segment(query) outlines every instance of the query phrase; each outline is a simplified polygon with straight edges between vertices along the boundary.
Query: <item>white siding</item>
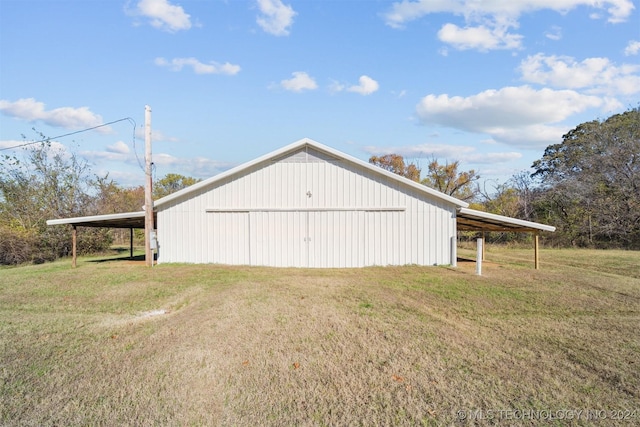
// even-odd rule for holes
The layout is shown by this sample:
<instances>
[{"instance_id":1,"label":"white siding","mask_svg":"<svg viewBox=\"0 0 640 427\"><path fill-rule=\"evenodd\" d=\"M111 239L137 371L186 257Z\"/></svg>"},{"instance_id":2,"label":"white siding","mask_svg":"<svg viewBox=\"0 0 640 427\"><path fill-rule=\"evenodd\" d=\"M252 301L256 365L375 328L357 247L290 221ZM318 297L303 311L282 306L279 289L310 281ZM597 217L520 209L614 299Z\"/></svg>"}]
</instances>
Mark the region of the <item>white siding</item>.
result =
<instances>
[{"instance_id":1,"label":"white siding","mask_svg":"<svg viewBox=\"0 0 640 427\"><path fill-rule=\"evenodd\" d=\"M250 241L251 261L252 265L263 265L279 267L298 267L307 265L306 236L306 218L298 212L251 212L251 237Z\"/></svg>"},{"instance_id":2,"label":"white siding","mask_svg":"<svg viewBox=\"0 0 640 427\"><path fill-rule=\"evenodd\" d=\"M282 158L264 162L165 205L158 213L159 262L213 263L307 267L357 267L373 265L399 265L410 264L429 265L454 263L451 243L455 234L455 206L425 193L346 161L312 150L302 150Z\"/></svg>"}]
</instances>

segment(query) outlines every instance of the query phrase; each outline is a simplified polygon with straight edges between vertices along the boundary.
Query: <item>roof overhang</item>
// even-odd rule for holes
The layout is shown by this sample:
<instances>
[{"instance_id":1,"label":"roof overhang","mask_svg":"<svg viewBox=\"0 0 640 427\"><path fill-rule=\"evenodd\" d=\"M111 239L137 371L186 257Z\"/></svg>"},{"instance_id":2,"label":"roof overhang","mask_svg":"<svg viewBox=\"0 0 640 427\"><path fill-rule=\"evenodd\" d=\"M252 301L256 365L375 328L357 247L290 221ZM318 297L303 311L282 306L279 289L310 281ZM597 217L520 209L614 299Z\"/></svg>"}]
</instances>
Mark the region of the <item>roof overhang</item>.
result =
<instances>
[{"instance_id":1,"label":"roof overhang","mask_svg":"<svg viewBox=\"0 0 640 427\"><path fill-rule=\"evenodd\" d=\"M134 212L113 214L89 216L48 220L47 225L68 225L88 227L121 228L145 229L145 214L144 210L139 212ZM154 224L156 221L156 214L154 211Z\"/></svg>"},{"instance_id":2,"label":"roof overhang","mask_svg":"<svg viewBox=\"0 0 640 427\"><path fill-rule=\"evenodd\" d=\"M531 232L546 231L555 232L555 227L547 225L489 213L467 208L458 208L457 213L457 229L460 231L494 231Z\"/></svg>"}]
</instances>

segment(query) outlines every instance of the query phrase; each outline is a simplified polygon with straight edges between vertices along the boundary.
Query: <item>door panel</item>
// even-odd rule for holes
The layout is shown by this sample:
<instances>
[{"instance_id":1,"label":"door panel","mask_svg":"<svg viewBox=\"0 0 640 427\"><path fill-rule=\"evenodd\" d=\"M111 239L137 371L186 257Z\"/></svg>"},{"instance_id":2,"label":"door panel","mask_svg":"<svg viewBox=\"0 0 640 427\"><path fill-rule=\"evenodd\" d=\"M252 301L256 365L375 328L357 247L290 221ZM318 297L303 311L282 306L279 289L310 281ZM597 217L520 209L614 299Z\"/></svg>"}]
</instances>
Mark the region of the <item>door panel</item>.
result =
<instances>
[{"instance_id":1,"label":"door panel","mask_svg":"<svg viewBox=\"0 0 640 427\"><path fill-rule=\"evenodd\" d=\"M365 212L359 211L310 211L308 224L309 230L308 237L309 243L308 247L309 253L309 267L361 267L363 258L362 253L365 244L365 240L363 219Z\"/></svg>"},{"instance_id":2,"label":"door panel","mask_svg":"<svg viewBox=\"0 0 640 427\"><path fill-rule=\"evenodd\" d=\"M307 249L306 234L307 212L282 212L267 211L263 212L250 212L250 224L251 264L256 265L283 267L303 267L307 265Z\"/></svg>"},{"instance_id":3,"label":"door panel","mask_svg":"<svg viewBox=\"0 0 640 427\"><path fill-rule=\"evenodd\" d=\"M245 265L250 263L249 256L249 214L246 212L217 212L210 214L208 219L209 223L209 232L207 262L225 264Z\"/></svg>"}]
</instances>

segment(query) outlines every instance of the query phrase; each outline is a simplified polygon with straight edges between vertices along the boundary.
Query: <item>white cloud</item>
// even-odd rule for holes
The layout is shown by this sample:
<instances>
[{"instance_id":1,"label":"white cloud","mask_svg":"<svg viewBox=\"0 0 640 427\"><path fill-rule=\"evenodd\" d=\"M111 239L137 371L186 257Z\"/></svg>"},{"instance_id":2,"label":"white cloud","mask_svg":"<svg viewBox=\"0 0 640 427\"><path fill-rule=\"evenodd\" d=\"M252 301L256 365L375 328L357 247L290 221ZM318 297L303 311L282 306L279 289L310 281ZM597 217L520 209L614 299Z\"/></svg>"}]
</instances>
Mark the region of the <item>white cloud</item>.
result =
<instances>
[{"instance_id":1,"label":"white cloud","mask_svg":"<svg viewBox=\"0 0 640 427\"><path fill-rule=\"evenodd\" d=\"M562 136L566 134L573 126L553 124L546 124L542 123L540 124L524 125L517 128L511 128L507 126L503 127L496 127L491 130L491 134L494 139L499 142L507 145L528 148L543 148L551 144L555 144L562 141Z\"/></svg>"},{"instance_id":2,"label":"white cloud","mask_svg":"<svg viewBox=\"0 0 640 427\"><path fill-rule=\"evenodd\" d=\"M127 154L131 151L130 150L128 145L122 141L117 141L117 142L111 145L107 146L107 151L112 153L121 154Z\"/></svg>"},{"instance_id":3,"label":"white cloud","mask_svg":"<svg viewBox=\"0 0 640 427\"><path fill-rule=\"evenodd\" d=\"M0 149L5 150L10 150L15 148L16 150L18 149L14 147L17 147L24 144L28 142L29 141L17 140L0 140Z\"/></svg>"},{"instance_id":4,"label":"white cloud","mask_svg":"<svg viewBox=\"0 0 640 427\"><path fill-rule=\"evenodd\" d=\"M631 95L640 92L640 65L624 65L619 67L612 64L608 58L588 58L580 62L571 57L537 54L528 57L521 62L520 69L524 81L533 83L561 88L576 89L584 89L591 94L602 94L612 96L618 94Z\"/></svg>"},{"instance_id":5,"label":"white cloud","mask_svg":"<svg viewBox=\"0 0 640 427\"><path fill-rule=\"evenodd\" d=\"M454 24L449 23L444 25L438 32L438 38L443 42L451 45L459 50L476 49L482 51L501 49L517 49L521 47L522 36L517 34L512 34L507 32L506 28L491 28L481 25L481 26L461 28Z\"/></svg>"},{"instance_id":6,"label":"white cloud","mask_svg":"<svg viewBox=\"0 0 640 427\"><path fill-rule=\"evenodd\" d=\"M640 41L636 40L631 40L628 44L624 51L625 56L630 56L637 55L640 51Z\"/></svg>"},{"instance_id":7,"label":"white cloud","mask_svg":"<svg viewBox=\"0 0 640 427\"><path fill-rule=\"evenodd\" d=\"M207 179L213 176L236 165L231 163L218 161L202 157L188 158L184 158L176 157L172 155L164 153L159 153L154 155L154 163L157 169L155 173L159 176L163 176L169 173L178 173L197 178Z\"/></svg>"},{"instance_id":8,"label":"white cloud","mask_svg":"<svg viewBox=\"0 0 640 427\"><path fill-rule=\"evenodd\" d=\"M257 0L257 4L261 14L256 20L256 21L264 31L270 34L278 36L284 36L289 34L289 27L292 25L294 16L297 14L291 6L283 4L281 0Z\"/></svg>"},{"instance_id":9,"label":"white cloud","mask_svg":"<svg viewBox=\"0 0 640 427\"><path fill-rule=\"evenodd\" d=\"M462 146L443 144L434 144L426 143L409 146L392 146L382 147L370 146L364 147L365 152L372 154L399 154L406 158L416 158L414 159L424 158L428 159L433 157L440 158L458 158L471 153L475 151L475 148L471 146Z\"/></svg>"},{"instance_id":10,"label":"white cloud","mask_svg":"<svg viewBox=\"0 0 640 427\"><path fill-rule=\"evenodd\" d=\"M191 28L191 24L190 15L186 13L182 7L174 5L166 0L139 0L136 10L132 13L149 18L152 26L159 29L170 32L175 32L181 30L187 30Z\"/></svg>"},{"instance_id":11,"label":"white cloud","mask_svg":"<svg viewBox=\"0 0 640 427\"><path fill-rule=\"evenodd\" d=\"M349 86L343 83L337 81L333 81L329 86L329 92L334 93L344 91L354 92L363 95L369 95L375 92L379 89L379 85L377 81L366 75L362 75L359 79L359 83L356 85L351 85Z\"/></svg>"},{"instance_id":12,"label":"white cloud","mask_svg":"<svg viewBox=\"0 0 640 427\"><path fill-rule=\"evenodd\" d=\"M405 97L407 93L407 91L403 89L404 90L396 91L392 91L392 93L395 97L399 99Z\"/></svg>"},{"instance_id":13,"label":"white cloud","mask_svg":"<svg viewBox=\"0 0 640 427\"><path fill-rule=\"evenodd\" d=\"M451 96L446 94L425 96L416 107L417 115L423 123L439 125L470 132L488 134L497 141L513 145L535 147L542 147L560 140L567 127L558 124L572 115L596 107L610 107L615 104L608 104L607 100L594 96L585 95L570 90L534 89L528 86L506 87L499 90L488 90L469 97Z\"/></svg>"},{"instance_id":14,"label":"white cloud","mask_svg":"<svg viewBox=\"0 0 640 427\"><path fill-rule=\"evenodd\" d=\"M108 174L109 179L112 179L120 185L126 188L142 186L145 185L145 179L144 171L130 172L132 171L124 171L113 169L100 169L96 171L96 175L100 176L104 176ZM142 210L142 205L139 209Z\"/></svg>"},{"instance_id":15,"label":"white cloud","mask_svg":"<svg viewBox=\"0 0 640 427\"><path fill-rule=\"evenodd\" d=\"M36 101L34 98L24 98L13 102L5 100L0 100L0 111L6 115L12 117L32 122L39 121L54 127L60 127L68 129L82 129L94 127L103 124L103 120L101 116L94 113L87 107L62 107L46 111L44 103ZM107 126L96 129L96 130L103 133L108 133L111 129Z\"/></svg>"},{"instance_id":16,"label":"white cloud","mask_svg":"<svg viewBox=\"0 0 640 427\"><path fill-rule=\"evenodd\" d=\"M153 142L159 141L168 142L179 142L179 138L169 136L158 130L154 128L152 130L152 134L151 138ZM140 140L144 141L145 137L146 137L145 133L145 129L142 127L137 127L135 133L135 137Z\"/></svg>"},{"instance_id":17,"label":"white cloud","mask_svg":"<svg viewBox=\"0 0 640 427\"><path fill-rule=\"evenodd\" d=\"M369 95L375 92L380 88L378 82L368 76L364 75L359 78L359 84L351 86L346 90L357 93L363 95Z\"/></svg>"},{"instance_id":18,"label":"white cloud","mask_svg":"<svg viewBox=\"0 0 640 427\"><path fill-rule=\"evenodd\" d=\"M403 28L405 23L418 19L426 15L434 13L447 13L462 14L463 11L461 1L450 0L416 1L404 0L402 1L393 3L391 10L383 15L386 24L394 28Z\"/></svg>"},{"instance_id":19,"label":"white cloud","mask_svg":"<svg viewBox=\"0 0 640 427\"><path fill-rule=\"evenodd\" d=\"M332 81L330 85L329 86L329 91L332 93L336 93L345 90L346 86L343 84L337 81Z\"/></svg>"},{"instance_id":20,"label":"white cloud","mask_svg":"<svg viewBox=\"0 0 640 427\"><path fill-rule=\"evenodd\" d=\"M495 164L511 162L522 158L522 154L518 152L506 152L478 153L475 147L444 144L433 144L427 143L409 146L397 146L383 147L369 146L363 147L364 151L372 155L389 154L398 154L402 156L406 159L425 159L429 160L433 158L440 159L447 159L479 164Z\"/></svg>"},{"instance_id":21,"label":"white cloud","mask_svg":"<svg viewBox=\"0 0 640 427\"><path fill-rule=\"evenodd\" d=\"M524 156L519 152L512 152L477 153L471 154L463 158L465 161L478 164L490 164L507 163L515 161L520 159Z\"/></svg>"},{"instance_id":22,"label":"white cloud","mask_svg":"<svg viewBox=\"0 0 640 427\"><path fill-rule=\"evenodd\" d=\"M152 141L159 141L177 143L175 142L180 142L179 138L171 136L169 136L158 130L154 129L152 131ZM141 139L144 139L144 128L143 130Z\"/></svg>"},{"instance_id":23,"label":"white cloud","mask_svg":"<svg viewBox=\"0 0 640 427\"><path fill-rule=\"evenodd\" d=\"M518 28L519 24L518 20L521 15L541 10L552 10L563 14L579 6L591 7L600 10L606 9L609 23L625 22L635 8L631 0L500 0L485 1L471 0L403 0L393 4L388 12L382 15L386 24L394 28L403 28L407 22L419 19L429 14L447 13L463 17L466 24L464 28L452 23L445 23L438 32L438 39L459 49L477 49L484 51L495 49L517 49L521 47L522 36L508 31L513 28ZM557 31L547 33L548 38L557 39L561 34Z\"/></svg>"},{"instance_id":24,"label":"white cloud","mask_svg":"<svg viewBox=\"0 0 640 427\"><path fill-rule=\"evenodd\" d=\"M240 66L228 63L220 64L216 62L212 61L208 63L203 63L193 57L185 58L175 58L170 61L161 57L157 57L154 62L157 66L166 67L173 71L180 71L185 67L191 67L196 74L218 74L235 75L241 70Z\"/></svg>"},{"instance_id":25,"label":"white cloud","mask_svg":"<svg viewBox=\"0 0 640 427\"><path fill-rule=\"evenodd\" d=\"M610 16L607 22L616 23L625 22L632 13L635 8L634 3L630 0L608 0L610 1L596 2L598 3L590 2L589 3L595 6L601 6L599 5L609 4L610 6L607 10ZM588 1L582 0L586 3Z\"/></svg>"},{"instance_id":26,"label":"white cloud","mask_svg":"<svg viewBox=\"0 0 640 427\"><path fill-rule=\"evenodd\" d=\"M2 150L3 154L7 154L11 151L14 155L23 152L23 150L34 150L41 147L41 143L32 143L35 141L23 140L0 140L0 150ZM65 158L69 158L70 154L65 145L54 140L49 140L48 145L53 153L60 154Z\"/></svg>"},{"instance_id":27,"label":"white cloud","mask_svg":"<svg viewBox=\"0 0 640 427\"><path fill-rule=\"evenodd\" d=\"M165 153L153 153L153 162L156 169L155 176L163 176L169 173L178 173L197 178L208 178L217 174L235 165L230 163L213 160L202 157L177 157L173 155ZM124 153L113 150L108 147L106 151L83 151L79 153L85 158L96 163L104 164L104 162L116 162L121 165L124 163L143 173L143 169L139 162L142 161L142 156L137 158L133 152ZM104 172L109 172L111 176L111 169Z\"/></svg>"},{"instance_id":28,"label":"white cloud","mask_svg":"<svg viewBox=\"0 0 640 427\"><path fill-rule=\"evenodd\" d=\"M280 83L281 87L289 91L297 92L301 92L305 90L314 90L318 88L317 84L313 78L309 76L306 72L292 72L293 78L286 80L282 80Z\"/></svg>"},{"instance_id":29,"label":"white cloud","mask_svg":"<svg viewBox=\"0 0 640 427\"><path fill-rule=\"evenodd\" d=\"M175 165L179 163L180 159L176 157L169 154L163 153L158 153L153 156L153 158L154 164L159 165L165 166L170 165Z\"/></svg>"},{"instance_id":30,"label":"white cloud","mask_svg":"<svg viewBox=\"0 0 640 427\"><path fill-rule=\"evenodd\" d=\"M552 26L549 30L545 32L544 36L551 40L557 41L562 39L562 28L558 26Z\"/></svg>"},{"instance_id":31,"label":"white cloud","mask_svg":"<svg viewBox=\"0 0 640 427\"><path fill-rule=\"evenodd\" d=\"M563 14L579 6L593 7L599 10L606 9L609 15L609 22L616 23L625 21L632 13L634 6L632 0L604 0L600 1L588 0L507 0L480 1L474 0L403 0L393 4L390 11L383 15L387 25L396 28L402 28L406 23L434 13L449 13L464 16L467 22L477 21L489 17L509 17L513 19L517 18L523 14L541 10L553 10Z\"/></svg>"},{"instance_id":32,"label":"white cloud","mask_svg":"<svg viewBox=\"0 0 640 427\"><path fill-rule=\"evenodd\" d=\"M107 151L96 151L84 150L79 153L81 156L93 162L98 163L106 161L109 162L113 162L124 163L132 165L136 164L135 155L128 153L117 152L107 148Z\"/></svg>"}]
</instances>

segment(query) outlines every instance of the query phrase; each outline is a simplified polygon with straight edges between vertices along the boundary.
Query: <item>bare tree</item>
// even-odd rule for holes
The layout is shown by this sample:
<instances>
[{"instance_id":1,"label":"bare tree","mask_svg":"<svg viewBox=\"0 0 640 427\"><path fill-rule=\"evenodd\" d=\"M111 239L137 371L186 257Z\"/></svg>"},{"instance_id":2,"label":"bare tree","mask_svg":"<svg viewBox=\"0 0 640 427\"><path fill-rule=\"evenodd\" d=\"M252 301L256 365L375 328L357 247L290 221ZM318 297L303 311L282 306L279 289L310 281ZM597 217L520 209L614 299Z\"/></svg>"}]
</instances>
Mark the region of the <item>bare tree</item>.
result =
<instances>
[{"instance_id":1,"label":"bare tree","mask_svg":"<svg viewBox=\"0 0 640 427\"><path fill-rule=\"evenodd\" d=\"M404 159L401 155L395 154L389 154L379 157L373 156L369 159L369 163L373 164L387 170L416 182L420 182L421 169L412 163L406 164Z\"/></svg>"},{"instance_id":2,"label":"bare tree","mask_svg":"<svg viewBox=\"0 0 640 427\"><path fill-rule=\"evenodd\" d=\"M437 159L433 159L429 162L427 175L421 182L421 183L448 195L452 196L464 201L469 201L475 198L479 194L479 189L476 183L480 177L474 170L464 171L459 171L459 161L455 161L451 163L447 162L442 166Z\"/></svg>"}]
</instances>

